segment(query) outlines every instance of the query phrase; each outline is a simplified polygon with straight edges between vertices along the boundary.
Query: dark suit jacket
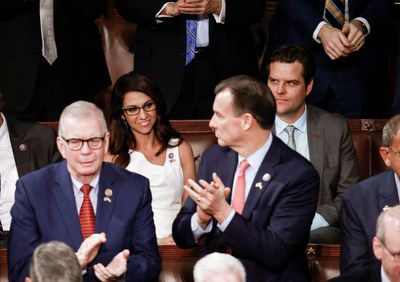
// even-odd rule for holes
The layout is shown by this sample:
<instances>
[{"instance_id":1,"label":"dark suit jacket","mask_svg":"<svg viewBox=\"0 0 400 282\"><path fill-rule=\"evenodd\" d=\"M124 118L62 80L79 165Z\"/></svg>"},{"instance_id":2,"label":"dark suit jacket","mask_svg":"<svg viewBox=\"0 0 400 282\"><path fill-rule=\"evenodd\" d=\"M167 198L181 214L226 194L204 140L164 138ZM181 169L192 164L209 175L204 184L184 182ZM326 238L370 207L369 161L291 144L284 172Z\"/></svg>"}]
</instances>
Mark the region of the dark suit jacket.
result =
<instances>
[{"instance_id":1,"label":"dark suit jacket","mask_svg":"<svg viewBox=\"0 0 400 282\"><path fill-rule=\"evenodd\" d=\"M335 278L329 280L329 282L381 282L381 272L380 265L378 265L373 267L369 266L360 268L350 273L343 275L341 275Z\"/></svg>"},{"instance_id":2,"label":"dark suit jacket","mask_svg":"<svg viewBox=\"0 0 400 282\"><path fill-rule=\"evenodd\" d=\"M107 0L87 0L83 1L77 0L54 0L54 29L57 47L58 58L53 65L58 70L62 84L67 90L63 93L59 93L58 100L73 101L79 99L91 99L94 94L107 87L111 83L101 46L99 30L93 21L105 12ZM0 0L0 92L3 93L7 110L18 111L24 111L32 100L37 81L42 48L40 28L39 5L39 0Z\"/></svg>"},{"instance_id":3,"label":"dark suit jacket","mask_svg":"<svg viewBox=\"0 0 400 282\"><path fill-rule=\"evenodd\" d=\"M316 209L319 181L317 173L309 162L288 147L278 138L274 137L271 146L262 163L257 173L245 204L243 215L236 214L224 232L220 231L214 221L212 231L205 235L204 253L210 253L216 251L224 252L228 248L232 248L232 254L241 260L246 270L248 281L309 281L309 276L305 251L309 236L309 230ZM197 179L211 181L213 172L217 173L227 187L232 187L237 163L237 153L230 149L214 145L204 153L198 172ZM173 226L173 237L178 246L184 248L192 247L196 244L191 229L190 219L196 210L196 205L192 200L188 199L175 220ZM270 174L270 179L262 176Z\"/></svg>"},{"instance_id":4,"label":"dark suit jacket","mask_svg":"<svg viewBox=\"0 0 400 282\"><path fill-rule=\"evenodd\" d=\"M22 122L11 118L6 117L6 122L8 127L11 144L16 164L18 175L20 177L30 172L38 169L62 159L56 145L56 133L52 128L35 123Z\"/></svg>"},{"instance_id":5,"label":"dark suit jacket","mask_svg":"<svg viewBox=\"0 0 400 282\"><path fill-rule=\"evenodd\" d=\"M385 61L385 37L384 19L388 16L389 0L349 0L349 16L350 20L360 17L366 18L371 27L371 33L367 36L365 45L358 51L345 58L333 61L325 54L322 44L317 43L312 36L317 26L322 20L325 0L280 0L269 25L269 34L264 63L262 69L264 73L262 77L266 77L266 65L269 61L272 52L281 45L287 43L294 43L310 49L314 56L317 65L313 92L306 98L314 105L318 104L327 99L328 91L332 86L343 82L337 80L335 73L339 71L346 71L346 81L343 87L335 91L340 94L346 92L339 99L344 99L337 103L343 112L350 112L351 107L358 108L368 98L366 93L372 90L367 86L372 81L376 81L377 76L374 66ZM364 97L355 97L355 93L359 94L361 87L365 88ZM363 84L358 83L362 80Z\"/></svg>"},{"instance_id":6,"label":"dark suit jacket","mask_svg":"<svg viewBox=\"0 0 400 282\"><path fill-rule=\"evenodd\" d=\"M385 207L391 207L399 204L399 200L394 177L394 172L390 170L363 181L353 186L343 194L343 199L341 216L342 230L341 257L340 265L341 273L344 274L351 272L358 268L366 266L377 265L378 261L375 258L372 248L372 240L375 234L376 220Z\"/></svg>"},{"instance_id":7,"label":"dark suit jacket","mask_svg":"<svg viewBox=\"0 0 400 282\"><path fill-rule=\"evenodd\" d=\"M345 191L352 185L358 182L359 178L359 170L354 147L352 142L350 130L346 119L339 115L330 113L311 106L307 105L307 129L309 153L311 162L320 175L320 191L319 202L317 210L330 225L338 225L342 194Z\"/></svg>"},{"instance_id":8,"label":"dark suit jacket","mask_svg":"<svg viewBox=\"0 0 400 282\"><path fill-rule=\"evenodd\" d=\"M131 256L128 262L128 269L125 277L126 281L152 281L157 278L161 268L161 264L156 241L151 204L151 196L148 180L142 176L127 171L113 164L104 163L100 175L97 207L95 233L105 232L108 240L100 249L98 254L94 260L88 267L88 281L94 281L93 264L100 262L107 265L116 254L126 248L130 250ZM11 211L13 217L8 248L9 281L23 281L28 274L30 260L35 247L41 243L56 240L66 243L76 251L82 242L82 237L78 214L72 187L71 177L64 161L44 168L24 176L18 180L14 206ZM111 202L104 201L105 189L112 189Z\"/></svg>"},{"instance_id":9,"label":"dark suit jacket","mask_svg":"<svg viewBox=\"0 0 400 282\"><path fill-rule=\"evenodd\" d=\"M150 77L161 89L163 94L166 98L168 110L173 107L181 89L185 65L186 37L185 16L180 16L166 19L161 23L156 23L155 15L168 0L156 0L152 1L142 0L117 0L115 4L120 14L127 20L138 24L136 35L131 47L131 51L135 54L134 69ZM225 24L217 24L211 14L209 18L210 27L209 36L209 44L210 72L212 79L211 83L215 85L222 79L238 74L258 75L257 57L253 41L248 27L260 20L264 11L264 0L250 0L245 3L241 0L232 0L226 2L226 11Z\"/></svg>"}]
</instances>

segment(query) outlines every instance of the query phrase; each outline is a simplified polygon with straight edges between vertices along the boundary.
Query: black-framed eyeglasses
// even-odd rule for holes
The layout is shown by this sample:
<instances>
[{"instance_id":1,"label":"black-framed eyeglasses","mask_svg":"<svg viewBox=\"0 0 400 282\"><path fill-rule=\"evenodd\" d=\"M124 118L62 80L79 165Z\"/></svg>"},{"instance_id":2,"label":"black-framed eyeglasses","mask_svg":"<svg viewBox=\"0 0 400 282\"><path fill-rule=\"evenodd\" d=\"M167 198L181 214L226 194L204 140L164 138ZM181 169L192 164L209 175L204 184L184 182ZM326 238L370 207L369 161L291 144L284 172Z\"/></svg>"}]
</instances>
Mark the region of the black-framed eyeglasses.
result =
<instances>
[{"instance_id":1,"label":"black-framed eyeglasses","mask_svg":"<svg viewBox=\"0 0 400 282\"><path fill-rule=\"evenodd\" d=\"M141 109L142 109L147 112L154 111L156 108L156 103L152 100L150 100L146 102L141 106L129 106L125 108L123 106L122 109L127 115L132 116L137 115L139 114Z\"/></svg>"},{"instance_id":2,"label":"black-framed eyeglasses","mask_svg":"<svg viewBox=\"0 0 400 282\"><path fill-rule=\"evenodd\" d=\"M390 150L395 156L400 158L400 152L396 151L394 151L391 147L387 147L389 151Z\"/></svg>"},{"instance_id":3,"label":"black-framed eyeglasses","mask_svg":"<svg viewBox=\"0 0 400 282\"><path fill-rule=\"evenodd\" d=\"M386 249L391 256L393 261L400 262L400 252L394 252L388 249L384 242L384 241L379 238L379 240L381 244L384 248L385 249Z\"/></svg>"},{"instance_id":4,"label":"black-framed eyeglasses","mask_svg":"<svg viewBox=\"0 0 400 282\"><path fill-rule=\"evenodd\" d=\"M97 150L103 147L105 137L95 137L88 139L81 139L75 138L67 139L62 136L60 136L67 144L68 148L73 151L77 151L81 149L82 148L84 143L86 142L90 149L95 150Z\"/></svg>"}]
</instances>

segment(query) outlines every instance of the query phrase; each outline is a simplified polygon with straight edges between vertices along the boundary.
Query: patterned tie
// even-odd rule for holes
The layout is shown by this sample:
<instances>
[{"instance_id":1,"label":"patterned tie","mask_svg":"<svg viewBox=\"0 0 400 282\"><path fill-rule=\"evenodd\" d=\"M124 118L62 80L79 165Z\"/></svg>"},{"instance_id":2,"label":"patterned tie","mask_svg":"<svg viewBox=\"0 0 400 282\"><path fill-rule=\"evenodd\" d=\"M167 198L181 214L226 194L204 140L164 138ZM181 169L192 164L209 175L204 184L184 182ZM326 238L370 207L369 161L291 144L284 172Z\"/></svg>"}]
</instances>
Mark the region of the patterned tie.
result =
<instances>
[{"instance_id":1,"label":"patterned tie","mask_svg":"<svg viewBox=\"0 0 400 282\"><path fill-rule=\"evenodd\" d=\"M244 207L245 201L246 187L245 172L248 167L249 167L249 162L248 164L247 160L243 160L240 165L239 172L239 173L236 180L235 192L232 206L237 213L242 214Z\"/></svg>"},{"instance_id":2,"label":"patterned tie","mask_svg":"<svg viewBox=\"0 0 400 282\"><path fill-rule=\"evenodd\" d=\"M196 44L197 26L197 21L195 20L188 20L190 19L186 20L186 65L188 65L195 57Z\"/></svg>"},{"instance_id":3,"label":"patterned tie","mask_svg":"<svg viewBox=\"0 0 400 282\"><path fill-rule=\"evenodd\" d=\"M94 233L95 227L95 216L93 208L90 199L89 195L90 191L93 188L88 184L84 184L80 190L81 190L84 195L83 203L82 204L79 217L80 217L80 221L83 238L84 241L87 237L88 237Z\"/></svg>"},{"instance_id":4,"label":"patterned tie","mask_svg":"<svg viewBox=\"0 0 400 282\"><path fill-rule=\"evenodd\" d=\"M51 66L57 58L57 49L55 40L54 29L53 5L53 0L40 0L40 22L42 42L42 55L47 61Z\"/></svg>"},{"instance_id":5,"label":"patterned tie","mask_svg":"<svg viewBox=\"0 0 400 282\"><path fill-rule=\"evenodd\" d=\"M343 26L345 22L345 16L344 18L345 9L345 5L344 0L325 0L325 2L324 17L323 15L324 20L331 24L334 28L342 29Z\"/></svg>"},{"instance_id":6,"label":"patterned tie","mask_svg":"<svg viewBox=\"0 0 400 282\"><path fill-rule=\"evenodd\" d=\"M291 149L296 150L295 138L294 137L294 132L296 128L292 125L288 125L284 130L288 135L288 140L287 144Z\"/></svg>"}]
</instances>

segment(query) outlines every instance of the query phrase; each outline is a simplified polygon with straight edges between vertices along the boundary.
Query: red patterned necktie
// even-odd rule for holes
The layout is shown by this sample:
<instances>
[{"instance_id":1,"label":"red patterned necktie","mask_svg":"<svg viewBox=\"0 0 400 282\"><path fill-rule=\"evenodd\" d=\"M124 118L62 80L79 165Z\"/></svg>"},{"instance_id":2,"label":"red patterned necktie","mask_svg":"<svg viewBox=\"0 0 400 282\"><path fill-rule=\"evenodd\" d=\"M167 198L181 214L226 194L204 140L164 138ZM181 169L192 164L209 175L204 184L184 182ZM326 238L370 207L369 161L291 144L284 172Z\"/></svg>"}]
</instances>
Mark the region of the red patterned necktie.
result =
<instances>
[{"instance_id":1,"label":"red patterned necktie","mask_svg":"<svg viewBox=\"0 0 400 282\"><path fill-rule=\"evenodd\" d=\"M84 240L88 237L94 233L95 227L95 216L92 204L91 203L89 195L90 191L93 188L88 184L84 184L80 190L81 190L84 195L84 197L79 216L80 218L81 229L83 237L83 241Z\"/></svg>"},{"instance_id":2,"label":"red patterned necktie","mask_svg":"<svg viewBox=\"0 0 400 282\"><path fill-rule=\"evenodd\" d=\"M239 172L239 173L236 180L235 192L232 206L237 213L242 214L244 208L246 191L246 187L245 172L248 167L249 167L249 162L248 164L247 160L243 160L240 165Z\"/></svg>"}]
</instances>

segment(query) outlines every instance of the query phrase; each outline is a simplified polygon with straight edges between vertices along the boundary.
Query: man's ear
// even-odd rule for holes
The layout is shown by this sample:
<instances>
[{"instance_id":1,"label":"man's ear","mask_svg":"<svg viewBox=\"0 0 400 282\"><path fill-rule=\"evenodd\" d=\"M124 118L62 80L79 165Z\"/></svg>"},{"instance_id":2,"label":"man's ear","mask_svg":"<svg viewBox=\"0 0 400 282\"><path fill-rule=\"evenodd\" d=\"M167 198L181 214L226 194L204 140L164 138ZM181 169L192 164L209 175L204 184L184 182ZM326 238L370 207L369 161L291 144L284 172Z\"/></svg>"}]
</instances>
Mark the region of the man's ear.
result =
<instances>
[{"instance_id":1,"label":"man's ear","mask_svg":"<svg viewBox=\"0 0 400 282\"><path fill-rule=\"evenodd\" d=\"M249 130L251 128L253 121L254 123L254 118L251 114L247 113L246 113L242 115L242 119L241 126L242 124L242 129L245 131Z\"/></svg>"},{"instance_id":2,"label":"man's ear","mask_svg":"<svg viewBox=\"0 0 400 282\"><path fill-rule=\"evenodd\" d=\"M26 277L25 280L25 282L32 282L32 280L28 277Z\"/></svg>"},{"instance_id":3,"label":"man's ear","mask_svg":"<svg viewBox=\"0 0 400 282\"><path fill-rule=\"evenodd\" d=\"M387 147L380 147L380 150L379 150L381 157L383 160L386 166L389 167L391 166L391 158L389 152L389 148Z\"/></svg>"},{"instance_id":4,"label":"man's ear","mask_svg":"<svg viewBox=\"0 0 400 282\"><path fill-rule=\"evenodd\" d=\"M58 149L60 153L65 160L66 156L66 149L67 151L66 145L63 141L61 137L59 136L58 136L56 141Z\"/></svg>"},{"instance_id":5,"label":"man's ear","mask_svg":"<svg viewBox=\"0 0 400 282\"><path fill-rule=\"evenodd\" d=\"M383 250L382 245L379 239L375 236L373 239L373 251L376 258L380 261L382 259L383 253L382 255Z\"/></svg>"},{"instance_id":6,"label":"man's ear","mask_svg":"<svg viewBox=\"0 0 400 282\"><path fill-rule=\"evenodd\" d=\"M306 96L308 96L311 92L313 88L314 80L312 79L306 87Z\"/></svg>"}]
</instances>

